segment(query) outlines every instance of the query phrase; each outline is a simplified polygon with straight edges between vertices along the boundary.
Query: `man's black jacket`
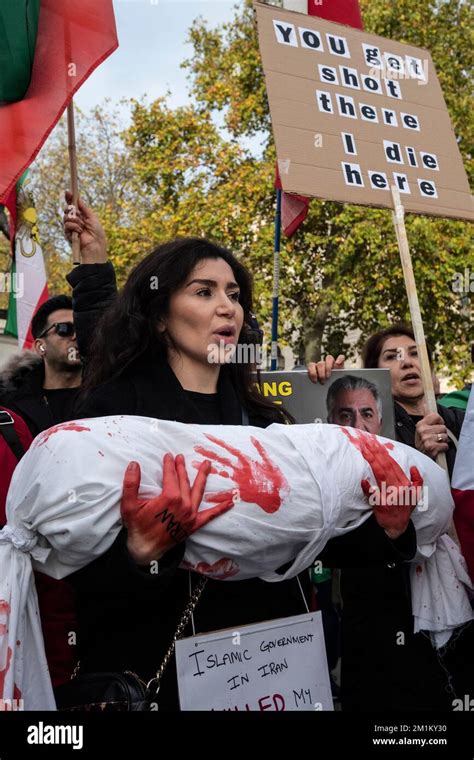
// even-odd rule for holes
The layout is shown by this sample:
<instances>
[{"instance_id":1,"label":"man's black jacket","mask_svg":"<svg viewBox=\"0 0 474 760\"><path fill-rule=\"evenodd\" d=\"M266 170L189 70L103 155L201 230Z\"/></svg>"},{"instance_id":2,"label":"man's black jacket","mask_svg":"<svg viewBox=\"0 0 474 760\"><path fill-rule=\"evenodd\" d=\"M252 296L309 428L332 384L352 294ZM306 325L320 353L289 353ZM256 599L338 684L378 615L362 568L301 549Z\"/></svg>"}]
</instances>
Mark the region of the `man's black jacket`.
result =
<instances>
[{"instance_id":1,"label":"man's black jacket","mask_svg":"<svg viewBox=\"0 0 474 760\"><path fill-rule=\"evenodd\" d=\"M31 351L23 351L14 355L5 363L0 373L0 400L24 419L34 437L51 426L74 418L75 393L71 388L70 401L63 401L63 414L61 418L55 418L43 389L44 379L43 359ZM115 298L117 292L114 269L110 263L95 265L81 265L73 270L67 278L73 289L73 302L74 320L79 351L82 357L87 358L94 333L101 315L106 308Z\"/></svg>"},{"instance_id":2,"label":"man's black jacket","mask_svg":"<svg viewBox=\"0 0 474 760\"><path fill-rule=\"evenodd\" d=\"M43 389L44 381L44 367L42 358L30 351L24 351L12 356L3 367L0 373L0 398L5 405L24 419L34 437L44 430L58 423L73 419L75 398L78 389L65 389L65 399L63 396L62 416L58 417L48 403L47 395Z\"/></svg>"},{"instance_id":3,"label":"man's black jacket","mask_svg":"<svg viewBox=\"0 0 474 760\"><path fill-rule=\"evenodd\" d=\"M341 591L344 605L342 621L342 708L346 711L398 711L445 710L452 709L452 698L472 691L472 656L468 654L473 638L472 626L468 627L450 643L442 658L423 633L414 634L411 604L411 589L408 564L387 562L378 569L347 564L341 574ZM415 447L416 423L399 404L395 402L395 427L397 439L408 446ZM438 411L450 431L458 439L465 412L438 406ZM454 465L456 449L450 438L447 462L450 475Z\"/></svg>"}]
</instances>

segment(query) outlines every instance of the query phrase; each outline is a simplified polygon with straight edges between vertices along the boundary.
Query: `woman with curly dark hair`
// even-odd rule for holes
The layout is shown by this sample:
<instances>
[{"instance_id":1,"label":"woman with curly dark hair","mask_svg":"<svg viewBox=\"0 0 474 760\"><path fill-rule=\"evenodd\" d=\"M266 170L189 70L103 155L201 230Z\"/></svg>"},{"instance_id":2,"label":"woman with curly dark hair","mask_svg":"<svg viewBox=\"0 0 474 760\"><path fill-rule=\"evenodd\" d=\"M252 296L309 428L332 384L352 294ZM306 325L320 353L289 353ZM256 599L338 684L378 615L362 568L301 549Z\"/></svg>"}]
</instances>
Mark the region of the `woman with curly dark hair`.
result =
<instances>
[{"instance_id":1,"label":"woman with curly dark hair","mask_svg":"<svg viewBox=\"0 0 474 760\"><path fill-rule=\"evenodd\" d=\"M88 357L82 396L77 416L88 417L123 414L190 423L269 426L272 422L292 421L289 414L260 396L254 385L255 333L248 326L252 318L252 286L249 272L230 251L205 239L184 237L158 246L133 269L124 287L99 320ZM169 531L170 522L150 539L150 535L131 526L124 515L125 528L107 553L71 578L77 594L81 672L131 670L147 681L155 674L172 639L177 623L200 576L178 567L184 554L184 537L202 525L203 516L213 511L215 517L229 504L196 513L207 472L200 472L191 491L194 514L188 515L190 504L169 502L166 506L180 530ZM307 608L302 586L309 599L309 579L306 575L276 584L254 579L226 584L209 579L195 612L196 632L242 625L306 612ZM179 709L174 662L166 669L158 699L160 709ZM184 462L179 456L166 466L181 485L187 479ZM80 215L76 221L67 221L66 230L80 232L82 246L89 242ZM140 478L139 469L127 470L128 485L136 497ZM149 572L158 563L159 573Z\"/></svg>"},{"instance_id":2,"label":"woman with curly dark hair","mask_svg":"<svg viewBox=\"0 0 474 760\"><path fill-rule=\"evenodd\" d=\"M66 232L78 232L86 263L67 276L73 290L74 320L96 320L94 344L78 346L87 357L84 392L77 416L90 417L126 414L188 423L268 426L274 422L292 422L290 415L261 396L256 389L254 372L260 334L253 328L251 275L232 253L217 244L198 238L181 238L159 246L134 268L116 301L113 266L105 260L105 234L92 211L79 203L79 216L66 219ZM231 504L198 511L207 476L204 462L191 489L181 456L163 463L174 486L174 498L168 498L164 484L159 511L173 518L156 526L156 501L139 500L140 469L137 464L127 469L122 506L123 530L109 551L69 579L76 586L80 629L79 644L82 672L132 670L146 680L154 675L173 636L181 614L198 582L196 574L180 568L186 537ZM225 628L239 629L242 625L305 613L310 595L309 575L303 572L299 577L273 584L256 579L225 583L211 578L205 587L195 612L196 633ZM415 550L414 530L387 530L372 517L350 535L330 540L333 554L352 564L354 555L363 556L363 562L378 565L396 556L410 559ZM163 678L158 700L160 709L178 710L175 665L171 662ZM149 572L158 564L159 573ZM100 321L96 316L106 309Z\"/></svg>"},{"instance_id":3,"label":"woman with curly dark hair","mask_svg":"<svg viewBox=\"0 0 474 760\"><path fill-rule=\"evenodd\" d=\"M232 416L229 422L241 423L244 408L251 417L267 423L291 421L291 417L257 392L252 380L258 348L255 342L255 333L249 327L252 317L252 283L250 273L229 250L202 238L179 238L157 247L134 268L117 300L103 315L92 344L83 387L91 401L103 398L107 408L103 413L110 413L108 404L116 405L109 395L112 386L108 385L105 393L97 387L114 382L113 390L124 388L123 379L143 374L138 368L156 373L158 382L173 373L185 391L205 396L218 393L222 408L212 416ZM138 407L133 406L133 396L128 393L124 399L129 413L144 413L141 404L147 404L147 399L136 399ZM199 416L199 404L210 400L192 396L186 399L186 404L193 403ZM167 419L180 419L179 409L171 408ZM227 399L218 392L223 385L227 391ZM229 415L229 400L234 414ZM196 421L211 422L205 418Z\"/></svg>"}]
</instances>

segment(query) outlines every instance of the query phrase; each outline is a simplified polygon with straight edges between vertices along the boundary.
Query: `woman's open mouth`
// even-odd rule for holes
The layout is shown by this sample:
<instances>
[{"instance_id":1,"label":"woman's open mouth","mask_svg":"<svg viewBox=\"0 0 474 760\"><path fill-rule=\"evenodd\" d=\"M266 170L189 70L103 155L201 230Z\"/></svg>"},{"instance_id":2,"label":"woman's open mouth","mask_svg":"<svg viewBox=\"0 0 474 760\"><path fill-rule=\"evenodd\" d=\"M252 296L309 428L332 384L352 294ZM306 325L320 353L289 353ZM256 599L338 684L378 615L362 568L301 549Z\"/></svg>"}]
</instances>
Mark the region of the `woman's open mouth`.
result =
<instances>
[{"instance_id":1,"label":"woman's open mouth","mask_svg":"<svg viewBox=\"0 0 474 760\"><path fill-rule=\"evenodd\" d=\"M225 327L213 333L213 336L218 344L222 342L226 344L236 342L236 331L234 326L228 326L230 327Z\"/></svg>"},{"instance_id":2,"label":"woman's open mouth","mask_svg":"<svg viewBox=\"0 0 474 760\"><path fill-rule=\"evenodd\" d=\"M409 385L414 385L420 382L420 378L418 374L414 373L408 373L408 374L404 376L401 380L401 382L406 383Z\"/></svg>"}]
</instances>

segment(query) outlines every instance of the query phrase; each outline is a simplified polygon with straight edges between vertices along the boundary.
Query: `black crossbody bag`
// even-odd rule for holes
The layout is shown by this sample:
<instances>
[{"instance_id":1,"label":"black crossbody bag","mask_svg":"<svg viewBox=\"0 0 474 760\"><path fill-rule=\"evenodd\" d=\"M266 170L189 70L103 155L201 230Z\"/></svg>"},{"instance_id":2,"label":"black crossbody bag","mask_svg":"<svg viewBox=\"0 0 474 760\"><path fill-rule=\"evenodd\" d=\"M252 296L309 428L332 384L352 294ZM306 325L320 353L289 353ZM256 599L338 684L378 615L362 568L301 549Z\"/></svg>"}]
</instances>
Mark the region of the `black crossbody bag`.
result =
<instances>
[{"instance_id":1,"label":"black crossbody bag","mask_svg":"<svg viewBox=\"0 0 474 760\"><path fill-rule=\"evenodd\" d=\"M130 671L118 673L108 672L80 673L80 662L68 683L60 685L54 689L57 709L63 711L111 712L146 711L154 711L158 709L157 699L163 674L174 652L175 642L181 638L207 582L207 578L201 577L181 617L171 643L155 676L147 684L136 674Z\"/></svg>"}]
</instances>

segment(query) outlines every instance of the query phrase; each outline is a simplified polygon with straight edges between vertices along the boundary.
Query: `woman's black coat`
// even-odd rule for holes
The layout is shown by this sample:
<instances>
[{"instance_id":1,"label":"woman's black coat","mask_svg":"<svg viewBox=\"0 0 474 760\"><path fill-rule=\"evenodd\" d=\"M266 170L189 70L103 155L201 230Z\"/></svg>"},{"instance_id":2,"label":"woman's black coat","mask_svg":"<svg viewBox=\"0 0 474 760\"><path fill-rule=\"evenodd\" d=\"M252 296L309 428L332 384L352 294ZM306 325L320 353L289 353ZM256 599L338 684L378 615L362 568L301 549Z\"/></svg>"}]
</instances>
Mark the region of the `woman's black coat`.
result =
<instances>
[{"instance_id":1,"label":"woman's black coat","mask_svg":"<svg viewBox=\"0 0 474 760\"><path fill-rule=\"evenodd\" d=\"M100 558L69 578L76 588L79 624L79 649L83 671L117 671L129 669L149 679L158 667L175 631L176 624L189 598L189 573L177 568L184 553L184 544L167 553L159 564L159 576L144 572L132 562L126 550L126 535L123 530L111 549ZM129 414L190 423L207 423L202 411L191 402L167 364L144 356L118 379L107 383L93 391L77 410L77 416L94 416ZM236 626L306 612L297 579L277 583L266 583L258 579L227 582L209 580L195 613L196 632ZM415 533L411 522L404 536L391 542L372 517L358 529L329 542L320 558L329 566L374 567L377 575L389 563L397 568L412 557L416 548ZM80 265L69 274L68 280L73 289L73 308L81 355L87 358L91 338L105 309L116 297L115 273L109 261L104 264ZM242 411L230 379L222 371L219 386L222 421L227 424L242 424ZM160 709L178 709L175 668L172 660L164 677L160 695ZM249 423L264 428L270 423L267 419L250 416ZM308 599L310 594L307 575L302 572L300 579ZM197 577L191 573L193 588Z\"/></svg>"},{"instance_id":2,"label":"woman's black coat","mask_svg":"<svg viewBox=\"0 0 474 760\"><path fill-rule=\"evenodd\" d=\"M126 552L126 531L122 531L112 548L101 557L69 578L76 589L79 626L79 647L82 672L131 670L148 680L158 668L171 641L179 618L189 598L189 583L196 584L197 575L177 568L184 552L184 544L169 552L159 563L159 574L153 575L135 565ZM78 409L78 417L89 417L119 414L132 414L190 423L207 423L201 410L194 405L165 361L143 357L119 378L94 389ZM195 611L196 633L230 627L234 628L255 622L305 613L306 609L298 583L296 578L278 583L267 583L259 579L230 582L209 580ZM382 563L388 560L409 558L414 552L414 532L412 526L402 542L391 542L371 518L349 538L338 539L328 544L328 552L352 564L363 555L365 563ZM225 368L221 373L218 388L222 418L225 424L242 424L242 409ZM175 666L172 660L164 676L159 701L160 709L178 709ZM264 428L270 421L250 415L249 423ZM309 600L310 590L307 574L302 572L300 579ZM189 626L184 635L192 635Z\"/></svg>"},{"instance_id":3,"label":"woman's black coat","mask_svg":"<svg viewBox=\"0 0 474 760\"><path fill-rule=\"evenodd\" d=\"M131 670L148 680L158 668L171 641L179 618L189 599L189 583L196 585L199 576L177 568L184 553L184 543L171 551L160 561L158 575L139 569L128 556L125 545L126 537L124 530L109 551L100 558L72 576L71 580L76 590L79 626L79 648L82 672ZM121 378L97 387L78 408L78 416L92 417L119 414L128 414L191 423L206 424L201 410L191 402L166 362L144 358ZM306 609L296 578L278 583L266 583L258 579L233 582L209 580L195 611L196 632L204 632L219 628L234 627L273 618L305 613ZM222 371L218 389L224 424L242 424L242 410L229 378ZM170 664L164 678L160 694L160 709L178 709L174 664ZM310 593L309 581L304 573L301 579L308 597ZM265 426L265 420L250 418L250 424ZM192 635L189 626L184 635Z\"/></svg>"}]
</instances>

